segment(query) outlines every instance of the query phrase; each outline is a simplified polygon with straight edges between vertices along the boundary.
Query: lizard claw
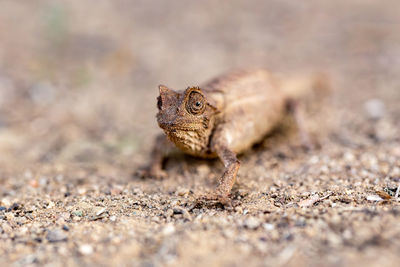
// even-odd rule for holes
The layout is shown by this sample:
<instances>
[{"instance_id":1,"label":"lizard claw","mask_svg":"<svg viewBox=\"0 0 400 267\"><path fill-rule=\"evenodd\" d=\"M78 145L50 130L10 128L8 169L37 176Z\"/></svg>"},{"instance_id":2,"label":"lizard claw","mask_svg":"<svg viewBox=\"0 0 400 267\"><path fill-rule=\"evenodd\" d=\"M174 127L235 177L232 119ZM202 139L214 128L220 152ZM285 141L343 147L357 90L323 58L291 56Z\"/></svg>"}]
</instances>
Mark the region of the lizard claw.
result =
<instances>
[{"instance_id":1,"label":"lizard claw","mask_svg":"<svg viewBox=\"0 0 400 267\"><path fill-rule=\"evenodd\" d=\"M215 193L204 194L199 197L198 200L203 201L215 201L218 203L220 203L225 206L232 206L232 202L228 195L224 195L214 192Z\"/></svg>"},{"instance_id":2,"label":"lizard claw","mask_svg":"<svg viewBox=\"0 0 400 267\"><path fill-rule=\"evenodd\" d=\"M168 174L164 171L160 169L144 168L145 169L140 169L137 171L136 171L135 175L140 176L138 177L145 179L145 178L149 178L160 179L158 180L164 179L168 177Z\"/></svg>"},{"instance_id":3,"label":"lizard claw","mask_svg":"<svg viewBox=\"0 0 400 267\"><path fill-rule=\"evenodd\" d=\"M301 147L305 152L309 152L310 151L315 150L315 147L313 143L309 140L303 140L301 143Z\"/></svg>"}]
</instances>

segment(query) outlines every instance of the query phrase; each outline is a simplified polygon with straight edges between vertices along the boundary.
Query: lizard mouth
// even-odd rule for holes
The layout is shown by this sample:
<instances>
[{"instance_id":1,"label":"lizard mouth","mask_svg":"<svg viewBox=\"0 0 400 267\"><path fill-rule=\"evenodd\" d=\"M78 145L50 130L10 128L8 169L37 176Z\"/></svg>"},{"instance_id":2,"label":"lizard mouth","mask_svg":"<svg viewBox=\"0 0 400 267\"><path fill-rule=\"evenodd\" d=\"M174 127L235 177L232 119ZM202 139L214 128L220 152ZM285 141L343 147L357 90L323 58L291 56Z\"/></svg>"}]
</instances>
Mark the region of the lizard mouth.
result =
<instances>
[{"instance_id":1,"label":"lizard mouth","mask_svg":"<svg viewBox=\"0 0 400 267\"><path fill-rule=\"evenodd\" d=\"M159 122L159 127L166 131L173 133L177 131L187 131L194 130L194 128L192 127L186 127L180 126L174 123L172 123L166 122L168 123L163 122Z\"/></svg>"}]
</instances>

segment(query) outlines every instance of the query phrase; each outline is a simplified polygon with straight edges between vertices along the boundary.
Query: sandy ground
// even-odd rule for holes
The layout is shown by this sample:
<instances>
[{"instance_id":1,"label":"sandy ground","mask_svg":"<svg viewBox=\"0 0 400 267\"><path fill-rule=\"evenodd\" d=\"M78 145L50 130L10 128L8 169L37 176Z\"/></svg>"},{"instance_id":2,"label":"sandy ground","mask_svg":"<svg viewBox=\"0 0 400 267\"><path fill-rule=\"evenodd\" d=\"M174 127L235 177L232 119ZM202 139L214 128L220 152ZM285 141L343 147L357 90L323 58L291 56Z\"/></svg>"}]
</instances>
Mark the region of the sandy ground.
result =
<instances>
[{"instance_id":1,"label":"sandy ground","mask_svg":"<svg viewBox=\"0 0 400 267\"><path fill-rule=\"evenodd\" d=\"M400 259L400 198L396 197L400 183L400 31L400 7L397 1L292 1L95 1L5 1L0 2L0 266L23 266L32 265L61 266L164 266L397 266ZM134 175L136 169L147 164L154 137L160 132L155 122L157 85L162 83L178 89L198 84L228 70L248 67L266 67L274 71L297 73L313 70L329 73L334 89L332 95L322 101L308 101L306 126L319 146L308 152L303 151L290 121L242 156L238 181L232 192L233 207L224 207L218 204L196 202L196 195L212 190L223 169L221 162L200 160L180 155L171 158L166 165L169 176L166 180L142 180Z\"/></svg>"}]
</instances>

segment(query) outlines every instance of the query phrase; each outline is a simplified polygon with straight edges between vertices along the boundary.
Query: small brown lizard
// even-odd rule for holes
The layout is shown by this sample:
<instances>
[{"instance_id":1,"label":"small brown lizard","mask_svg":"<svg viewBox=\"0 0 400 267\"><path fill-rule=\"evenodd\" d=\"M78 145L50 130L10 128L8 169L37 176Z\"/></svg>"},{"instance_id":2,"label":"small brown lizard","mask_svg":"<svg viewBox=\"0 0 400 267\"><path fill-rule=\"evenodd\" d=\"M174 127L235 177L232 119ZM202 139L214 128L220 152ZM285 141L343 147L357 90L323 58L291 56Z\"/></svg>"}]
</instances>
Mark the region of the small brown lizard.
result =
<instances>
[{"instance_id":1,"label":"small brown lizard","mask_svg":"<svg viewBox=\"0 0 400 267\"><path fill-rule=\"evenodd\" d=\"M236 72L223 75L200 87L190 87L182 91L177 92L163 85L158 86L160 94L157 100L158 113L157 118L158 125L166 132L157 138L152 154L152 161L144 175L163 179L166 175L162 168L163 161L168 155L169 148L172 144L167 139L185 153L202 158L220 158L224 165L225 169L214 194L208 195L204 198L217 200L223 203L227 203L231 189L234 184L240 165L237 155L261 140L268 133L276 127L287 113L292 111L298 124L304 142L309 143L307 136L302 129L296 103L301 96L311 91L312 87L321 81L320 77L303 77L299 79L283 80L264 70L243 72Z\"/></svg>"}]
</instances>

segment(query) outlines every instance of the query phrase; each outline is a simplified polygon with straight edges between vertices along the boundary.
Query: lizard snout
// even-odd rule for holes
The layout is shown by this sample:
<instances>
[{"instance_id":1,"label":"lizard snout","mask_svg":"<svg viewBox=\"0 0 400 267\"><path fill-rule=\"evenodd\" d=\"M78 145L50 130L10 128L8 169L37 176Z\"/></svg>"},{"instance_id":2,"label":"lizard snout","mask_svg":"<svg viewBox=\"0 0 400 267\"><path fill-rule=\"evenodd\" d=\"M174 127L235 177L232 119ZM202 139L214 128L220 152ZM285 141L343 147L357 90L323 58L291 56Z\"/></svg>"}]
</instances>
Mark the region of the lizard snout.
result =
<instances>
[{"instance_id":1,"label":"lizard snout","mask_svg":"<svg viewBox=\"0 0 400 267\"><path fill-rule=\"evenodd\" d=\"M159 125L162 129L173 130L174 127L176 127L176 124L172 122L160 122L158 123Z\"/></svg>"}]
</instances>

